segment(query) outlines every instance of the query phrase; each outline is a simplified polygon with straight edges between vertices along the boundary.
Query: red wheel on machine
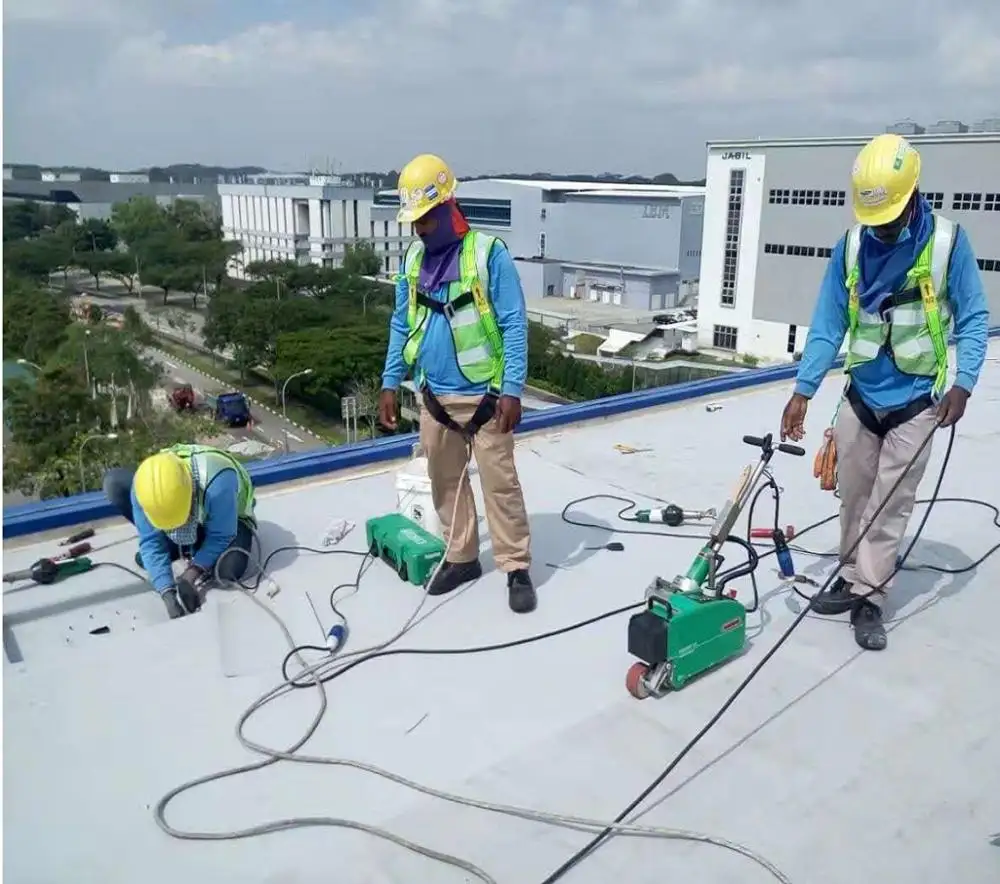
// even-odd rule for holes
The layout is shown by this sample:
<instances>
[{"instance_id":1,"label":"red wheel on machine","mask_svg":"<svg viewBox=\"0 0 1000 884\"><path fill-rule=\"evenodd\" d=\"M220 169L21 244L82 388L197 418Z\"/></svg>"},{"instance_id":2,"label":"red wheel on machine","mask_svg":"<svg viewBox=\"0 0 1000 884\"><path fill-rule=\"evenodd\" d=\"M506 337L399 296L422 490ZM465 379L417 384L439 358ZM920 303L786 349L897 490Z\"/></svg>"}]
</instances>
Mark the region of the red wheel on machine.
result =
<instances>
[{"instance_id":1,"label":"red wheel on machine","mask_svg":"<svg viewBox=\"0 0 1000 884\"><path fill-rule=\"evenodd\" d=\"M626 675L626 687L629 693L634 697L638 699L646 699L649 695L649 691L644 680L649 671L647 665L638 661L630 667Z\"/></svg>"}]
</instances>

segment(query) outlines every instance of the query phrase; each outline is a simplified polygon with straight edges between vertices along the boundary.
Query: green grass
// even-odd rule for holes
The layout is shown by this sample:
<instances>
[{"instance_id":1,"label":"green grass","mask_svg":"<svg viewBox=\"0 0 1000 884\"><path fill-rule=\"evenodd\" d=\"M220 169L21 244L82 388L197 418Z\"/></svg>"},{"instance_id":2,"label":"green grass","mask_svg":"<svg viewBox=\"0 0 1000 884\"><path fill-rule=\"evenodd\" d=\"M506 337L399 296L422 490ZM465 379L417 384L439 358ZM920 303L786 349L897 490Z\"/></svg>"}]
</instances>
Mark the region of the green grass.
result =
<instances>
[{"instance_id":1,"label":"green grass","mask_svg":"<svg viewBox=\"0 0 1000 884\"><path fill-rule=\"evenodd\" d=\"M254 372L248 372L246 382L241 381L239 373L219 357L214 360L200 352L186 347L173 341L158 338L156 346L191 365L203 373L214 377L251 396L281 412L280 402L271 384ZM293 400L291 396L286 396L287 413L288 419L300 424L332 444L340 444L346 441L346 434L340 421L307 405Z\"/></svg>"}]
</instances>

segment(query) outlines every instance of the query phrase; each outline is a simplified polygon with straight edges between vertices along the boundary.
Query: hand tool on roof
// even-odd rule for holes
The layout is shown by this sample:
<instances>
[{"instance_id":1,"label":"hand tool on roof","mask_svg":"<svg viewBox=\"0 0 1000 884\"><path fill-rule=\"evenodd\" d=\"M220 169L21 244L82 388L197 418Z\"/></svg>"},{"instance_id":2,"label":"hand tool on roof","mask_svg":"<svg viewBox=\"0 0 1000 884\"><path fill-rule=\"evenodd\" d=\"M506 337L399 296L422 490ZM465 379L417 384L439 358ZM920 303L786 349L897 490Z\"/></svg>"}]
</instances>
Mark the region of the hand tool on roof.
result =
<instances>
[{"instance_id":1,"label":"hand tool on roof","mask_svg":"<svg viewBox=\"0 0 1000 884\"><path fill-rule=\"evenodd\" d=\"M701 511L685 510L672 503L663 508L638 510L635 514L635 521L646 523L654 522L666 524L673 527L679 526L685 522L717 518L717 511L713 508Z\"/></svg>"},{"instance_id":2,"label":"hand tool on roof","mask_svg":"<svg viewBox=\"0 0 1000 884\"><path fill-rule=\"evenodd\" d=\"M761 527L751 529L751 539L772 539L774 534L774 528L770 527ZM785 541L794 539L795 534L795 530L794 526L789 524L785 528L783 532Z\"/></svg>"},{"instance_id":3,"label":"hand tool on roof","mask_svg":"<svg viewBox=\"0 0 1000 884\"><path fill-rule=\"evenodd\" d=\"M89 527L73 534L59 543L60 546L69 546L94 536L96 532L94 528Z\"/></svg>"},{"instance_id":4,"label":"hand tool on roof","mask_svg":"<svg viewBox=\"0 0 1000 884\"><path fill-rule=\"evenodd\" d=\"M630 618L628 629L628 652L640 660L629 669L626 676L626 689L636 698L659 696L682 687L690 680L740 654L745 647L747 607L735 597L735 590L723 590L730 580L753 573L759 561L755 548L743 538L730 533L762 478L773 487L777 487L767 468L776 451L803 457L806 451L799 446L782 443L774 446L772 434L763 437L743 436L744 443L761 449L760 460L744 468L736 487L710 530L710 538L694 559L686 573L669 581L657 576L645 592L646 608ZM721 549L728 541L746 549L749 561L719 574L718 570L723 561Z\"/></svg>"},{"instance_id":5,"label":"hand tool on roof","mask_svg":"<svg viewBox=\"0 0 1000 884\"><path fill-rule=\"evenodd\" d=\"M38 584L49 585L71 576L89 571L94 567L92 560L85 557L80 557L56 561L50 558L44 558L35 562L30 568L4 574L2 580L6 583L13 583L26 580L30 580Z\"/></svg>"}]
</instances>

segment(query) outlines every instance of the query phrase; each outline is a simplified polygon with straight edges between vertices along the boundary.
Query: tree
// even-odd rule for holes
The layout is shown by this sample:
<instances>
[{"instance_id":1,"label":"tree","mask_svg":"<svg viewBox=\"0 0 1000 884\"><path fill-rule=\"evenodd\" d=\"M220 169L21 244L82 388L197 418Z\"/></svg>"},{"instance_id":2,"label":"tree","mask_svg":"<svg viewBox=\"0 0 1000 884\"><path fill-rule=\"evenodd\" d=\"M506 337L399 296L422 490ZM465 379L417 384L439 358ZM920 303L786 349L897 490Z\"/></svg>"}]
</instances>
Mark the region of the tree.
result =
<instances>
[{"instance_id":1,"label":"tree","mask_svg":"<svg viewBox=\"0 0 1000 884\"><path fill-rule=\"evenodd\" d=\"M346 244L343 265L343 269L351 274L361 276L374 276L379 273L382 263L376 253L373 243L364 241L351 244Z\"/></svg>"},{"instance_id":2,"label":"tree","mask_svg":"<svg viewBox=\"0 0 1000 884\"><path fill-rule=\"evenodd\" d=\"M52 232L61 224L68 221L75 222L77 216L67 206L59 204L44 204L33 201L25 201L3 205L3 239L5 243L13 241L35 238L45 232Z\"/></svg>"},{"instance_id":3,"label":"tree","mask_svg":"<svg viewBox=\"0 0 1000 884\"><path fill-rule=\"evenodd\" d=\"M143 345L147 345L152 342L153 336L149 326L146 324L138 310L133 306L129 305L124 309L123 316L122 331L132 339L136 344Z\"/></svg>"},{"instance_id":4,"label":"tree","mask_svg":"<svg viewBox=\"0 0 1000 884\"><path fill-rule=\"evenodd\" d=\"M382 386L380 377L377 375L353 380L348 393L355 398L358 417L368 423L371 438L375 438L377 434L377 425L379 413L379 400Z\"/></svg>"},{"instance_id":5,"label":"tree","mask_svg":"<svg viewBox=\"0 0 1000 884\"><path fill-rule=\"evenodd\" d=\"M5 273L3 293L3 345L6 358L21 358L37 363L44 363L58 348L64 339L71 324L70 302L68 298L39 287L36 283Z\"/></svg>"},{"instance_id":6,"label":"tree","mask_svg":"<svg viewBox=\"0 0 1000 884\"><path fill-rule=\"evenodd\" d=\"M43 462L64 453L83 427L96 428L100 417L98 406L75 368L63 365L38 375L34 384L14 382L7 391L4 417L10 429L14 446L29 450L32 463Z\"/></svg>"},{"instance_id":7,"label":"tree","mask_svg":"<svg viewBox=\"0 0 1000 884\"><path fill-rule=\"evenodd\" d=\"M89 428L71 435L59 452L52 455L19 443L5 447L3 479L4 491L16 490L44 498L74 495L81 492L80 466L82 461L85 490L100 490L104 473L110 468L122 466L134 467L150 454L174 444L210 439L217 431L211 419L188 413L180 415L167 412L151 416L129 428L118 433L115 439L102 439L82 447L92 432Z\"/></svg>"},{"instance_id":8,"label":"tree","mask_svg":"<svg viewBox=\"0 0 1000 884\"><path fill-rule=\"evenodd\" d=\"M339 408L339 401L359 379L380 377L388 340L388 327L382 323L341 327L334 330L327 328L314 328L280 335L277 340L274 374L284 378L309 367L313 373L303 380L304 395L327 413L335 413Z\"/></svg>"}]
</instances>

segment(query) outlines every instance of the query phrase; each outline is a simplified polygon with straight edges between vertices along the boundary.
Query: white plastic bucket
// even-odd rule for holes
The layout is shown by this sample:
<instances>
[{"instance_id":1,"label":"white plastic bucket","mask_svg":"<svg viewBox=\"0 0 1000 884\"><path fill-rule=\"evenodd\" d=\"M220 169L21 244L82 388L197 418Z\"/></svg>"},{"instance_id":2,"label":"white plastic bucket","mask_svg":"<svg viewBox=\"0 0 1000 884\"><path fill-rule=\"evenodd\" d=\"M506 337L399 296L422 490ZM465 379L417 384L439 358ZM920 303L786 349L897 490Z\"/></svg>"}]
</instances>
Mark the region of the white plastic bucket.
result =
<instances>
[{"instance_id":1,"label":"white plastic bucket","mask_svg":"<svg viewBox=\"0 0 1000 884\"><path fill-rule=\"evenodd\" d=\"M427 469L427 459L423 457L416 457L401 468L396 474L397 508L399 512L432 534L443 539L441 526L433 504L430 480Z\"/></svg>"}]
</instances>

